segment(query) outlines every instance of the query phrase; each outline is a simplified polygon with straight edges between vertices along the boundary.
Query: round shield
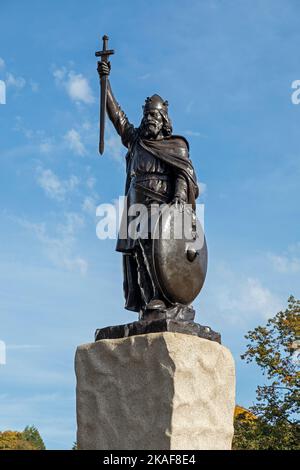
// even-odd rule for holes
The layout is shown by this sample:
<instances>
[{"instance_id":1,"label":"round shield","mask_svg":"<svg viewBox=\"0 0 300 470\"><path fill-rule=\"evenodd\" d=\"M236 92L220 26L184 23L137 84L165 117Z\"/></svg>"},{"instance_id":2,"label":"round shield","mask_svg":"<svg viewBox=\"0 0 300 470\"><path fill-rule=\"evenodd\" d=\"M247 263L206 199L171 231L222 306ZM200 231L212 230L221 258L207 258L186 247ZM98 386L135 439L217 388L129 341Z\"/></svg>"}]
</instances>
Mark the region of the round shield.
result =
<instances>
[{"instance_id":1,"label":"round shield","mask_svg":"<svg viewBox=\"0 0 300 470\"><path fill-rule=\"evenodd\" d=\"M207 270L207 248L204 233L201 225L190 205L178 206L180 205L166 205L161 211L154 228L152 236L153 240L153 257L156 280L165 298L171 303L190 304L198 295L204 283Z\"/></svg>"}]
</instances>

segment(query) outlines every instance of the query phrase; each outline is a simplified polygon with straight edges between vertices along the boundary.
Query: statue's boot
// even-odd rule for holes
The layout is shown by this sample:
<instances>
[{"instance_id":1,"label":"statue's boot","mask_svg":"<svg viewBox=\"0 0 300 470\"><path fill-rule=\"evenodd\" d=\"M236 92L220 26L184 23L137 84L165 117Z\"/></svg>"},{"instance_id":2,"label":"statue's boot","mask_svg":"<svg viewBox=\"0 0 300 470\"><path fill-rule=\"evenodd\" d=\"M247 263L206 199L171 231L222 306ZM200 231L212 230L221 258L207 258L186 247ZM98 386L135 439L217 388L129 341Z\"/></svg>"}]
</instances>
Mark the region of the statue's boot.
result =
<instances>
[{"instance_id":1,"label":"statue's boot","mask_svg":"<svg viewBox=\"0 0 300 470\"><path fill-rule=\"evenodd\" d=\"M146 311L161 310L162 310L166 309L166 305L163 300L162 300L158 298L153 298L147 304L145 308Z\"/></svg>"}]
</instances>

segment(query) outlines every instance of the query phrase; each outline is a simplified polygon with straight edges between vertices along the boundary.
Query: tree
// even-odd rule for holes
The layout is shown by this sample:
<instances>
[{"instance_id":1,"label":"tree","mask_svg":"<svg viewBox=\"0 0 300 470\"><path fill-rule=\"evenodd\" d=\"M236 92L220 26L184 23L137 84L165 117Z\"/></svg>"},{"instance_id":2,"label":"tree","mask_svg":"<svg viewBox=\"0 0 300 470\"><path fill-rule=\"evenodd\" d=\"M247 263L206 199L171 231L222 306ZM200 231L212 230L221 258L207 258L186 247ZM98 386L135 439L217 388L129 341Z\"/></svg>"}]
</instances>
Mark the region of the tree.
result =
<instances>
[{"instance_id":1,"label":"tree","mask_svg":"<svg viewBox=\"0 0 300 470\"><path fill-rule=\"evenodd\" d=\"M45 450L45 446L43 441L37 429L33 426L27 426L23 432L13 431L8 431L0 432L0 450Z\"/></svg>"},{"instance_id":2,"label":"tree","mask_svg":"<svg viewBox=\"0 0 300 470\"><path fill-rule=\"evenodd\" d=\"M268 320L265 326L259 326L245 336L248 341L246 352L240 357L248 362L255 361L266 377L268 383L257 387L256 396L256 404L249 409L258 418L254 420L248 420L241 414L235 418L235 435L233 445L235 449L248 449L291 450L300 449L300 425L299 421L300 397L299 345L300 341L300 301L291 296L289 296L287 309L278 313L272 318Z\"/></svg>"},{"instance_id":3,"label":"tree","mask_svg":"<svg viewBox=\"0 0 300 470\"><path fill-rule=\"evenodd\" d=\"M3 431L5 432L0 432L0 450L34 450L34 448L32 444L24 439L22 433L23 432L9 431Z\"/></svg>"},{"instance_id":4,"label":"tree","mask_svg":"<svg viewBox=\"0 0 300 470\"><path fill-rule=\"evenodd\" d=\"M26 426L22 434L23 434L23 438L28 442L32 444L37 450L45 450L45 445L42 438L41 437L39 432L36 427L32 425L33 426Z\"/></svg>"}]
</instances>

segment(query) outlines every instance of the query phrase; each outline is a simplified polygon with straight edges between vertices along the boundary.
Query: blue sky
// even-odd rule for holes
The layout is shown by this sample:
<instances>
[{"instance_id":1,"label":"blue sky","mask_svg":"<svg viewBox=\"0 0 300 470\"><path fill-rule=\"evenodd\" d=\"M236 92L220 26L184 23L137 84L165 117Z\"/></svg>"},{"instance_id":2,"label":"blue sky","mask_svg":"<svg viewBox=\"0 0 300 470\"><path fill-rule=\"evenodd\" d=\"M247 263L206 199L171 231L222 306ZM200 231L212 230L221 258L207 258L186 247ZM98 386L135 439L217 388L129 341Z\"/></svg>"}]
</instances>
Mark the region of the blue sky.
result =
<instances>
[{"instance_id":1,"label":"blue sky","mask_svg":"<svg viewBox=\"0 0 300 470\"><path fill-rule=\"evenodd\" d=\"M162 0L98 1L0 0L0 79L6 83L6 105L0 105L0 183L1 187L0 276L0 339L7 344L7 365L0 365L0 429L22 429L29 424L36 424L49 448L69 449L75 439L75 380L73 363L76 346L91 341L96 328L135 320L135 314L124 311L120 255L114 251L115 241L97 239L95 209L98 204L114 201L123 192L125 152L113 130L108 127L105 156L98 156L98 102L99 90L94 52L101 47L101 36L106 32L116 53L112 58L111 83L116 96L132 122L138 125L145 97L157 92L167 99L175 133L185 135L190 142L191 154L199 180L205 190L200 200L205 204L205 225L209 254L209 270L203 291L195 302L197 321L221 332L224 343L235 355L237 371L237 403L249 407L255 398L255 387L264 380L255 366L245 365L239 358L245 347L244 334L283 308L289 295L300 296L299 276L300 272L299 193L300 168L299 145L300 106L291 103L292 82L300 78L299 48L300 42L299 22L300 6L296 0L196 1Z\"/></svg>"}]
</instances>

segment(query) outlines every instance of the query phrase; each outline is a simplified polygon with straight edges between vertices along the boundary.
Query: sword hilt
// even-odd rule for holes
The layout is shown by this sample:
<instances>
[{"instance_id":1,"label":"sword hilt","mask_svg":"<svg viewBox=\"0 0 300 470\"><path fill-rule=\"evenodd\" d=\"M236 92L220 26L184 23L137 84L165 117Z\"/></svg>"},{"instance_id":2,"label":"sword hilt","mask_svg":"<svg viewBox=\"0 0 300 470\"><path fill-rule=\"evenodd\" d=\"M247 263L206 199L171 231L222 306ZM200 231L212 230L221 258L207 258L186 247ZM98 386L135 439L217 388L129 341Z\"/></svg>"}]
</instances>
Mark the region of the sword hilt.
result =
<instances>
[{"instance_id":1,"label":"sword hilt","mask_svg":"<svg viewBox=\"0 0 300 470\"><path fill-rule=\"evenodd\" d=\"M110 55L114 54L114 50L108 50L108 43L109 37L106 35L105 34L102 38L103 42L103 49L100 51L95 52L95 56L97 57L101 57L101 61L104 62L108 62L108 59Z\"/></svg>"},{"instance_id":2,"label":"sword hilt","mask_svg":"<svg viewBox=\"0 0 300 470\"><path fill-rule=\"evenodd\" d=\"M108 39L110 38L106 35L105 34L102 38L103 42L103 51L107 51Z\"/></svg>"}]
</instances>

